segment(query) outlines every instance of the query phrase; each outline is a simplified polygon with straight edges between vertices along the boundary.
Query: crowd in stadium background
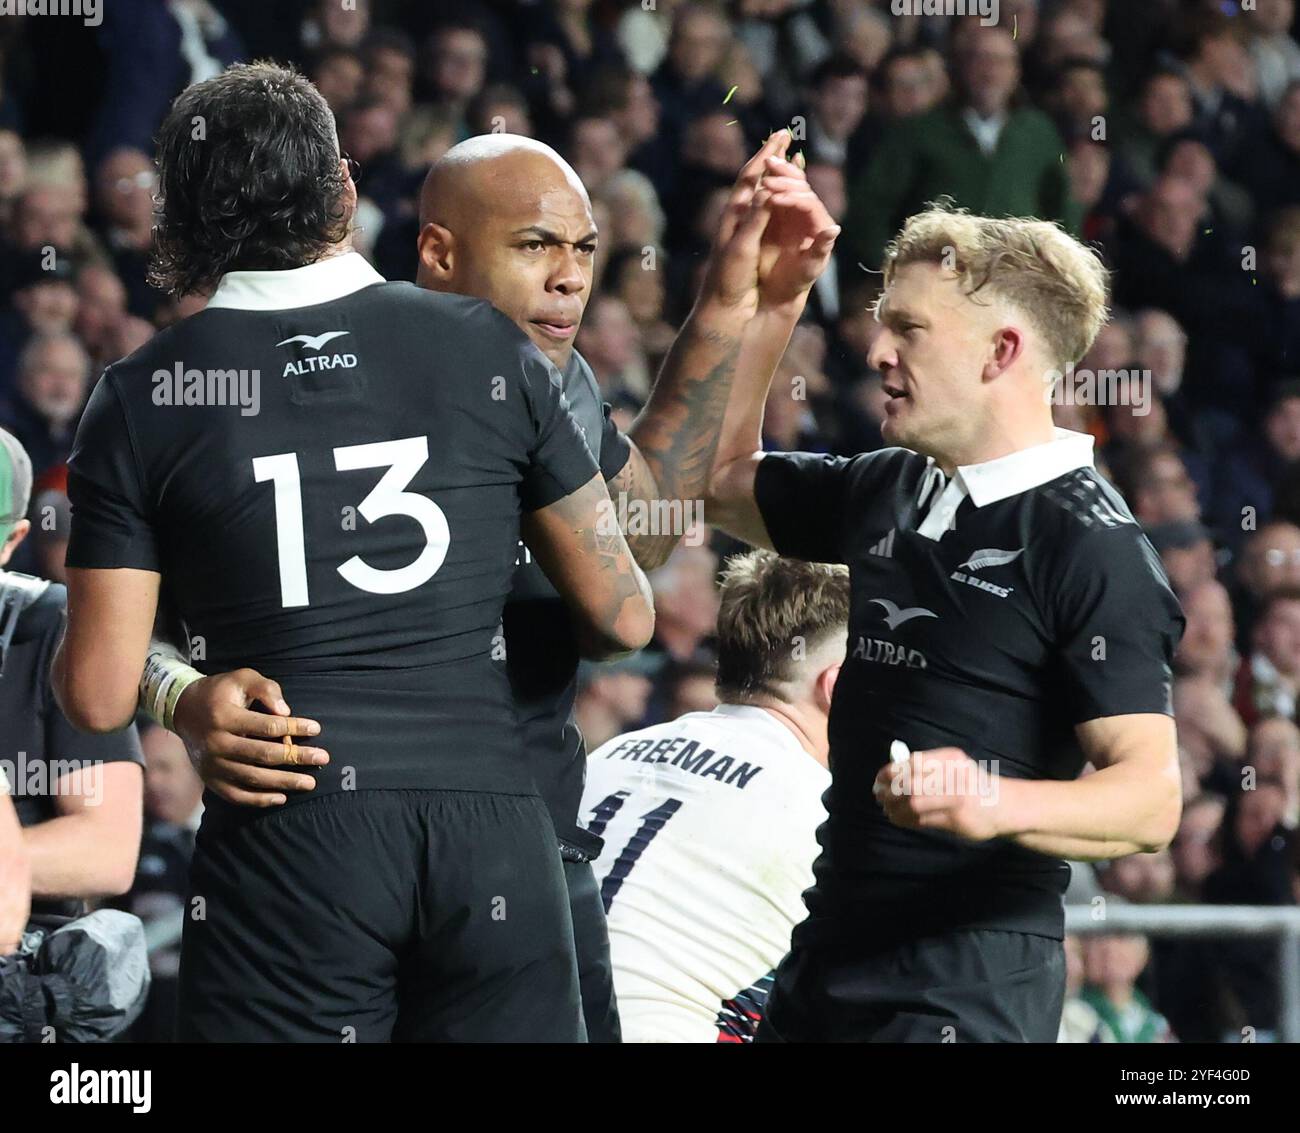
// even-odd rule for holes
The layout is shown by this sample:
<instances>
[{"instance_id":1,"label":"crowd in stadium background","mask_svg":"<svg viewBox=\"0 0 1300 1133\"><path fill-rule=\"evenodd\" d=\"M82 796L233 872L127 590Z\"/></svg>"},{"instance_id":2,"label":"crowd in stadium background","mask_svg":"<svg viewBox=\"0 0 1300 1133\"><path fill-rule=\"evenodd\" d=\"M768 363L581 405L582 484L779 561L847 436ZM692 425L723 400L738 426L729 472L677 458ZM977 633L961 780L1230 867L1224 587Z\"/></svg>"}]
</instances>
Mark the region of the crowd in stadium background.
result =
<instances>
[{"instance_id":1,"label":"crowd in stadium background","mask_svg":"<svg viewBox=\"0 0 1300 1133\"><path fill-rule=\"evenodd\" d=\"M1295 0L1000 0L995 16L919 15L891 0L477 0L319 0L108 0L98 28L69 16L0 19L0 422L21 440L34 461L33 534L12 567L60 579L68 524L64 465L82 406L101 368L204 304L202 295L172 302L145 283L154 199L153 133L177 91L239 59L293 61L317 84L337 116L341 147L362 166L357 245L389 280L414 278L417 192L431 161L466 136L500 130L545 140L571 162L590 192L602 246L577 345L626 429L691 302L723 202L741 164L773 129L790 126L813 187L844 227L833 268L819 281L766 404L766 447L851 454L880 447L881 381L867 366L882 246L906 216L943 194L978 213L1051 217L1099 247L1114 275L1113 319L1057 393L1057 423L1095 434L1100 461L1146 529L1188 614L1173 693L1183 764L1185 816L1171 849L1078 871L1076 895L1150 903L1295 904L1300 896L1296 830L1300 814L1300 98ZM1073 990L1064 1027L1076 1041L1212 1041L1276 1028L1275 949L1271 943L1113 938L1071 944ZM590 750L623 730L714 705L711 647L719 558L733 548L722 537L681 547L655 578L657 629L652 647L629 661L588 670L578 714ZM131 906L144 911L182 900L186 841L200 793L182 751L150 725L146 849Z\"/></svg>"}]
</instances>

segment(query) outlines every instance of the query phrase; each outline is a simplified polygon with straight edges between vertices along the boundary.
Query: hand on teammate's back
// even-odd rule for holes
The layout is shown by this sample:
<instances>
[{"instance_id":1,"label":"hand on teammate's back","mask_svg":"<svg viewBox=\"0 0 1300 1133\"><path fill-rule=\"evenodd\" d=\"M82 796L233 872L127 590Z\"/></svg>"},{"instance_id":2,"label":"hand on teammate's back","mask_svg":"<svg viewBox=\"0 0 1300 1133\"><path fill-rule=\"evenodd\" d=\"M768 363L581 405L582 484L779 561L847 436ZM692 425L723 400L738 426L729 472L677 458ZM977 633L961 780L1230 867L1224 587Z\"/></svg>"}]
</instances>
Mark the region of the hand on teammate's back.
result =
<instances>
[{"instance_id":1,"label":"hand on teammate's back","mask_svg":"<svg viewBox=\"0 0 1300 1133\"><path fill-rule=\"evenodd\" d=\"M185 742L192 762L206 786L228 802L264 807L280 805L287 801L283 792L312 790L316 782L311 775L283 769L295 766L322 766L330 761L324 749L284 744L284 737L315 736L321 731L318 721L292 717L278 684L252 669L246 668L200 679L183 691L174 713L174 729ZM253 709L254 702L267 706L270 714Z\"/></svg>"}]
</instances>

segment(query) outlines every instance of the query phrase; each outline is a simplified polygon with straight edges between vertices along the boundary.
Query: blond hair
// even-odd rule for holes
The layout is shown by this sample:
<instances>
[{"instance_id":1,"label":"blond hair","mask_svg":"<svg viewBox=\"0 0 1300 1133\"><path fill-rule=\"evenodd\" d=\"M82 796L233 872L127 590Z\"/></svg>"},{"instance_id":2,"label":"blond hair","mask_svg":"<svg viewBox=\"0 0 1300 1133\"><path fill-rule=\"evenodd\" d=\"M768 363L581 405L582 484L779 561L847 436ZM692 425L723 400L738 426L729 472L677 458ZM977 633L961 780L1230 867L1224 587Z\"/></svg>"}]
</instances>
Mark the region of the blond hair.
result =
<instances>
[{"instance_id":1,"label":"blond hair","mask_svg":"<svg viewBox=\"0 0 1300 1133\"><path fill-rule=\"evenodd\" d=\"M763 694L777 696L796 676L796 667L834 634L845 635L849 611L849 574L847 566L804 562L783 558L769 551L757 550L729 558L722 576L718 622L718 694L724 700L740 700Z\"/></svg>"},{"instance_id":2,"label":"blond hair","mask_svg":"<svg viewBox=\"0 0 1300 1133\"><path fill-rule=\"evenodd\" d=\"M1107 319L1108 274L1097 253L1051 222L1032 218L994 218L975 215L941 200L912 216L885 249L884 282L887 289L899 267L915 262L934 263L954 272L967 296L983 292L1007 303L1027 317L1043 337L1052 360L1061 367L1081 360Z\"/></svg>"}]
</instances>

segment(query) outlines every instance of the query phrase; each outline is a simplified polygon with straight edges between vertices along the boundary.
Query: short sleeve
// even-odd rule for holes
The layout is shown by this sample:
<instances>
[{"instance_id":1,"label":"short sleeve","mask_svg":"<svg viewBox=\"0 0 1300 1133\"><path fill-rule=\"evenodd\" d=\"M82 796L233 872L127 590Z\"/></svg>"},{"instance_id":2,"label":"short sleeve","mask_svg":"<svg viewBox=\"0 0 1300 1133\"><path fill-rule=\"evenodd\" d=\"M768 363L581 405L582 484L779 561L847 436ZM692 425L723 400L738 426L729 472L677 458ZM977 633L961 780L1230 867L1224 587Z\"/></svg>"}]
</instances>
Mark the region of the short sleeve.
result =
<instances>
[{"instance_id":1,"label":"short sleeve","mask_svg":"<svg viewBox=\"0 0 1300 1133\"><path fill-rule=\"evenodd\" d=\"M603 414L599 455L600 472L605 481L609 482L622 471L630 457L631 442L619 429L612 417L612 406L606 402L603 406Z\"/></svg>"},{"instance_id":2,"label":"short sleeve","mask_svg":"<svg viewBox=\"0 0 1300 1133\"><path fill-rule=\"evenodd\" d=\"M1183 631L1184 618L1157 555L1137 525L1127 523L1117 527L1093 529L1064 551L1054 599L1056 634L1066 700L1061 709L1073 725L1102 717L1136 713L1171 714L1172 658Z\"/></svg>"},{"instance_id":3,"label":"short sleeve","mask_svg":"<svg viewBox=\"0 0 1300 1133\"><path fill-rule=\"evenodd\" d=\"M530 342L521 348L524 396L528 405L532 432L530 447L531 466L520 487L522 505L525 511L539 510L572 493L590 481L599 471L578 423L569 411L559 374Z\"/></svg>"},{"instance_id":4,"label":"short sleeve","mask_svg":"<svg viewBox=\"0 0 1300 1133\"><path fill-rule=\"evenodd\" d=\"M69 568L132 568L160 571L160 560L149 514L147 498L126 415L109 370L103 375L93 391L79 425L68 464L68 493L71 506L71 527L66 561Z\"/></svg>"},{"instance_id":5,"label":"short sleeve","mask_svg":"<svg viewBox=\"0 0 1300 1133\"><path fill-rule=\"evenodd\" d=\"M97 763L131 762L144 766L144 759L137 730L134 724L113 733L89 734L77 731L56 704L51 701L45 724L45 750L53 774L60 762L68 761L77 767Z\"/></svg>"},{"instance_id":6,"label":"short sleeve","mask_svg":"<svg viewBox=\"0 0 1300 1133\"><path fill-rule=\"evenodd\" d=\"M850 459L823 454L801 453L768 453L758 464L754 488L756 502L774 548L779 554L812 562L842 563L846 561L842 538Z\"/></svg>"}]
</instances>

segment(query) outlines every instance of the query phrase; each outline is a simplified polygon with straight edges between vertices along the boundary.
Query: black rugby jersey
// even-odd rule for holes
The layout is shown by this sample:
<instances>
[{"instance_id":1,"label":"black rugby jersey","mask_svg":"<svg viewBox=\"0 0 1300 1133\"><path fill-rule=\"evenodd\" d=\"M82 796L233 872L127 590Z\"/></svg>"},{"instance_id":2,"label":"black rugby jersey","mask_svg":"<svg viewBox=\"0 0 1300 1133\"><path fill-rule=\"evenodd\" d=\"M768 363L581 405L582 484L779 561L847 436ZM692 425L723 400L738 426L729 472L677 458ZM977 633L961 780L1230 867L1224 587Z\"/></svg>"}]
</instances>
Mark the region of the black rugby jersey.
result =
<instances>
[{"instance_id":1,"label":"black rugby jersey","mask_svg":"<svg viewBox=\"0 0 1300 1133\"><path fill-rule=\"evenodd\" d=\"M600 850L601 840L578 826L578 812L584 786L586 752L575 718L579 649L570 611L521 542L511 594L505 606L503 623L506 666L522 727L524 747L537 784L567 854L574 850L593 858ZM563 372L563 388L568 405L607 481L622 471L630 455L630 444L611 419L609 404L602 402L599 388L588 363L575 350Z\"/></svg>"},{"instance_id":2,"label":"black rugby jersey","mask_svg":"<svg viewBox=\"0 0 1300 1133\"><path fill-rule=\"evenodd\" d=\"M1130 713L1170 713L1171 663L1183 618L1156 554L1119 496L1092 468L1090 437L1059 430L1056 441L958 471L949 483L930 459L897 447L849 459L811 454L769 454L758 467L756 498L777 552L802 559L846 563L852 572L848 653L835 688L830 717L830 763L833 774L814 887L806 896L810 916L800 933L910 935L958 926L1062 935L1067 864L1002 839L976 844L941 832L908 830L890 824L871 788L895 738L914 751L954 745L1005 777L1065 780L1077 777L1084 761L1073 726L1095 718Z\"/></svg>"},{"instance_id":3,"label":"black rugby jersey","mask_svg":"<svg viewBox=\"0 0 1300 1133\"><path fill-rule=\"evenodd\" d=\"M162 332L132 356L108 368L91 397L70 461L69 492L73 507L68 563L74 567L133 567L162 572L168 608L183 618L196 667L209 674L249 664L278 681L295 713L320 719L332 763L317 771L317 791L397 787L534 791L506 674L492 658L493 642L514 577L520 511L546 506L586 483L598 470L560 389L560 375L512 321L484 301L384 282L358 255L350 254L286 272L236 272L226 276L205 310Z\"/></svg>"}]
</instances>

